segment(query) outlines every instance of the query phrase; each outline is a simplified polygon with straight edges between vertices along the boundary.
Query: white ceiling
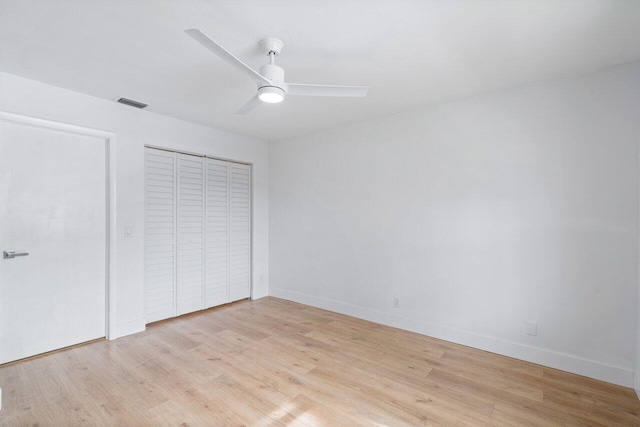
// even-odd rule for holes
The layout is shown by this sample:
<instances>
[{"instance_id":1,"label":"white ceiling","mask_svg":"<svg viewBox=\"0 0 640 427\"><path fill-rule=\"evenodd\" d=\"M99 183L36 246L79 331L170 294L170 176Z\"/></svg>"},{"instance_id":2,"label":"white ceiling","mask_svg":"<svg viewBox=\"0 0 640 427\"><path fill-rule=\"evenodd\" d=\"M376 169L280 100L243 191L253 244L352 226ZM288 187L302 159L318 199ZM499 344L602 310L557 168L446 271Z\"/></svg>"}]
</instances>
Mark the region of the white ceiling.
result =
<instances>
[{"instance_id":1,"label":"white ceiling","mask_svg":"<svg viewBox=\"0 0 640 427\"><path fill-rule=\"evenodd\" d=\"M319 0L275 1L245 0L225 1L199 0L0 0L0 70L110 100L123 96L150 104L149 111L268 140L275 140L518 85L554 76L583 72L610 65L640 60L640 0ZM246 117L232 114L255 94L255 84L195 42L182 31L198 27L255 69L267 61L257 44L265 36L279 37L286 44L278 60L290 82L323 84L370 85L367 98L326 98L288 97L282 104L262 106Z\"/></svg>"}]
</instances>

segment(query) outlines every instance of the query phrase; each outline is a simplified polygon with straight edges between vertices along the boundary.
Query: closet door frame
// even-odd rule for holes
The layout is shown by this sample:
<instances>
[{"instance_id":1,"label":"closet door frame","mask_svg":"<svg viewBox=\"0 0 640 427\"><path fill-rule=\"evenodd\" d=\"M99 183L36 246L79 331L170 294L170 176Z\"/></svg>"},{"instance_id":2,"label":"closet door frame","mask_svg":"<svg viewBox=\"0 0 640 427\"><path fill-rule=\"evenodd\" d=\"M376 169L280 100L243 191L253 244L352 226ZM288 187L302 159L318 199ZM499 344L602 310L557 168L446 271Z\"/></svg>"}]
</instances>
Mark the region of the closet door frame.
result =
<instances>
[{"instance_id":1,"label":"closet door frame","mask_svg":"<svg viewBox=\"0 0 640 427\"><path fill-rule=\"evenodd\" d=\"M206 161L207 159L248 166L250 175L249 201L250 205L249 212L249 226L250 230L249 235L249 295L248 299L254 300L254 279L253 281L254 269L253 244L254 244L253 233L254 228L253 213L253 196L254 186L253 163L246 162L209 155L181 150L160 146L145 144L143 148L163 151L173 153L176 157L176 167L177 165L177 155L180 154L193 156L202 158L205 165L205 175L204 180L206 183ZM203 299L206 307L206 259L203 272L204 277L203 284L203 289L204 295ZM145 231L144 242L146 251L146 244L147 240L146 231L146 205L145 207ZM206 228L205 226L204 245L205 249L204 253L206 258L206 249L207 243ZM204 199L205 207L207 202L207 191L205 191ZM146 159L145 161L145 189L146 187ZM176 216L177 214L177 203L178 201L176 196ZM177 298L173 303L177 305ZM146 199L146 189L145 191L145 201ZM206 223L206 213L205 215L205 225ZM176 192L178 190L176 184ZM177 313L173 317L177 317Z\"/></svg>"}]
</instances>

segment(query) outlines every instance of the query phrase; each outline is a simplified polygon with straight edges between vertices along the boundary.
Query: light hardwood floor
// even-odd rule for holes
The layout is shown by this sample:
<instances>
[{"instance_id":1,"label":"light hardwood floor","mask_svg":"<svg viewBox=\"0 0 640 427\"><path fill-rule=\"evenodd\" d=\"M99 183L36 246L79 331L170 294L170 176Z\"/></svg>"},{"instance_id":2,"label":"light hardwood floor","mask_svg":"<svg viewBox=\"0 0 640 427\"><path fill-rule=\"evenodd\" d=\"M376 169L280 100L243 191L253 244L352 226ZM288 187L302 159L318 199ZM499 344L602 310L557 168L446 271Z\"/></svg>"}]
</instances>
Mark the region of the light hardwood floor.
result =
<instances>
[{"instance_id":1,"label":"light hardwood floor","mask_svg":"<svg viewBox=\"0 0 640 427\"><path fill-rule=\"evenodd\" d=\"M270 297L254 301L245 301L150 325L148 331L113 341L101 340L0 367L0 385L3 390L3 405L0 415L0 425L72 426L77 425L173 425L177 426L256 425L398 426L403 425L563 425L640 425L640 403L632 390L610 384L279 299Z\"/></svg>"}]
</instances>

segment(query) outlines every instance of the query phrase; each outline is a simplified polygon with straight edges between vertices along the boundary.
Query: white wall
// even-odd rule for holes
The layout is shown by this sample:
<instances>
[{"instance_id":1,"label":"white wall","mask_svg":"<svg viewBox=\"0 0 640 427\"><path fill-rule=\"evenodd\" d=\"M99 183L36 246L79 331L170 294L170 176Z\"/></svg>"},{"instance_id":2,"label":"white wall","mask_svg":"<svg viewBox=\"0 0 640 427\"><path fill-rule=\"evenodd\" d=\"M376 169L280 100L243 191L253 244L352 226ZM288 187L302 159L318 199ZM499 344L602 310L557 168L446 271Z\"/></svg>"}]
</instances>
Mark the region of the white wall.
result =
<instances>
[{"instance_id":1,"label":"white wall","mask_svg":"<svg viewBox=\"0 0 640 427\"><path fill-rule=\"evenodd\" d=\"M634 64L481 96L270 144L270 294L624 385L633 385L638 319L638 159L640 95L640 65ZM538 336L525 335L525 321L538 322ZM393 308L393 297L400 298L400 308Z\"/></svg>"},{"instance_id":2,"label":"white wall","mask_svg":"<svg viewBox=\"0 0 640 427\"><path fill-rule=\"evenodd\" d=\"M211 129L126 106L0 72L0 111L13 113L113 132L116 136L116 186L117 190L116 207L117 240L116 245L116 273L114 290L116 298L116 329L112 335L119 336L139 331L144 329L143 284L144 182L144 144L215 156L253 164L254 191L253 270L253 294L256 299L268 294L268 148L266 142ZM124 226L133 226L133 238L124 238Z\"/></svg>"}]
</instances>

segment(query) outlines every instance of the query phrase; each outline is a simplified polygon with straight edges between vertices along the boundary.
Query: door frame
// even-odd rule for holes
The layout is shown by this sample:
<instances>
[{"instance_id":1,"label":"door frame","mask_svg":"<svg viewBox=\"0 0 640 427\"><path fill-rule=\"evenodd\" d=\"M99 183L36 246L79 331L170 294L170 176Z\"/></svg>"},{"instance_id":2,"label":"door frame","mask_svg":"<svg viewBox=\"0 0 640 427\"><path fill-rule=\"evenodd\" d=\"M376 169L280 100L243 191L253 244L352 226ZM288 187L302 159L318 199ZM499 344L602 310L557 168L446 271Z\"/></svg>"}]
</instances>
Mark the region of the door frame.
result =
<instances>
[{"instance_id":1,"label":"door frame","mask_svg":"<svg viewBox=\"0 0 640 427\"><path fill-rule=\"evenodd\" d=\"M105 253L105 336L107 340L116 338L115 292L116 254L116 229L115 225L116 215L116 134L111 132L95 129L23 115L0 111L0 121L30 127L95 138L103 142L105 151L105 204L106 208Z\"/></svg>"}]
</instances>

